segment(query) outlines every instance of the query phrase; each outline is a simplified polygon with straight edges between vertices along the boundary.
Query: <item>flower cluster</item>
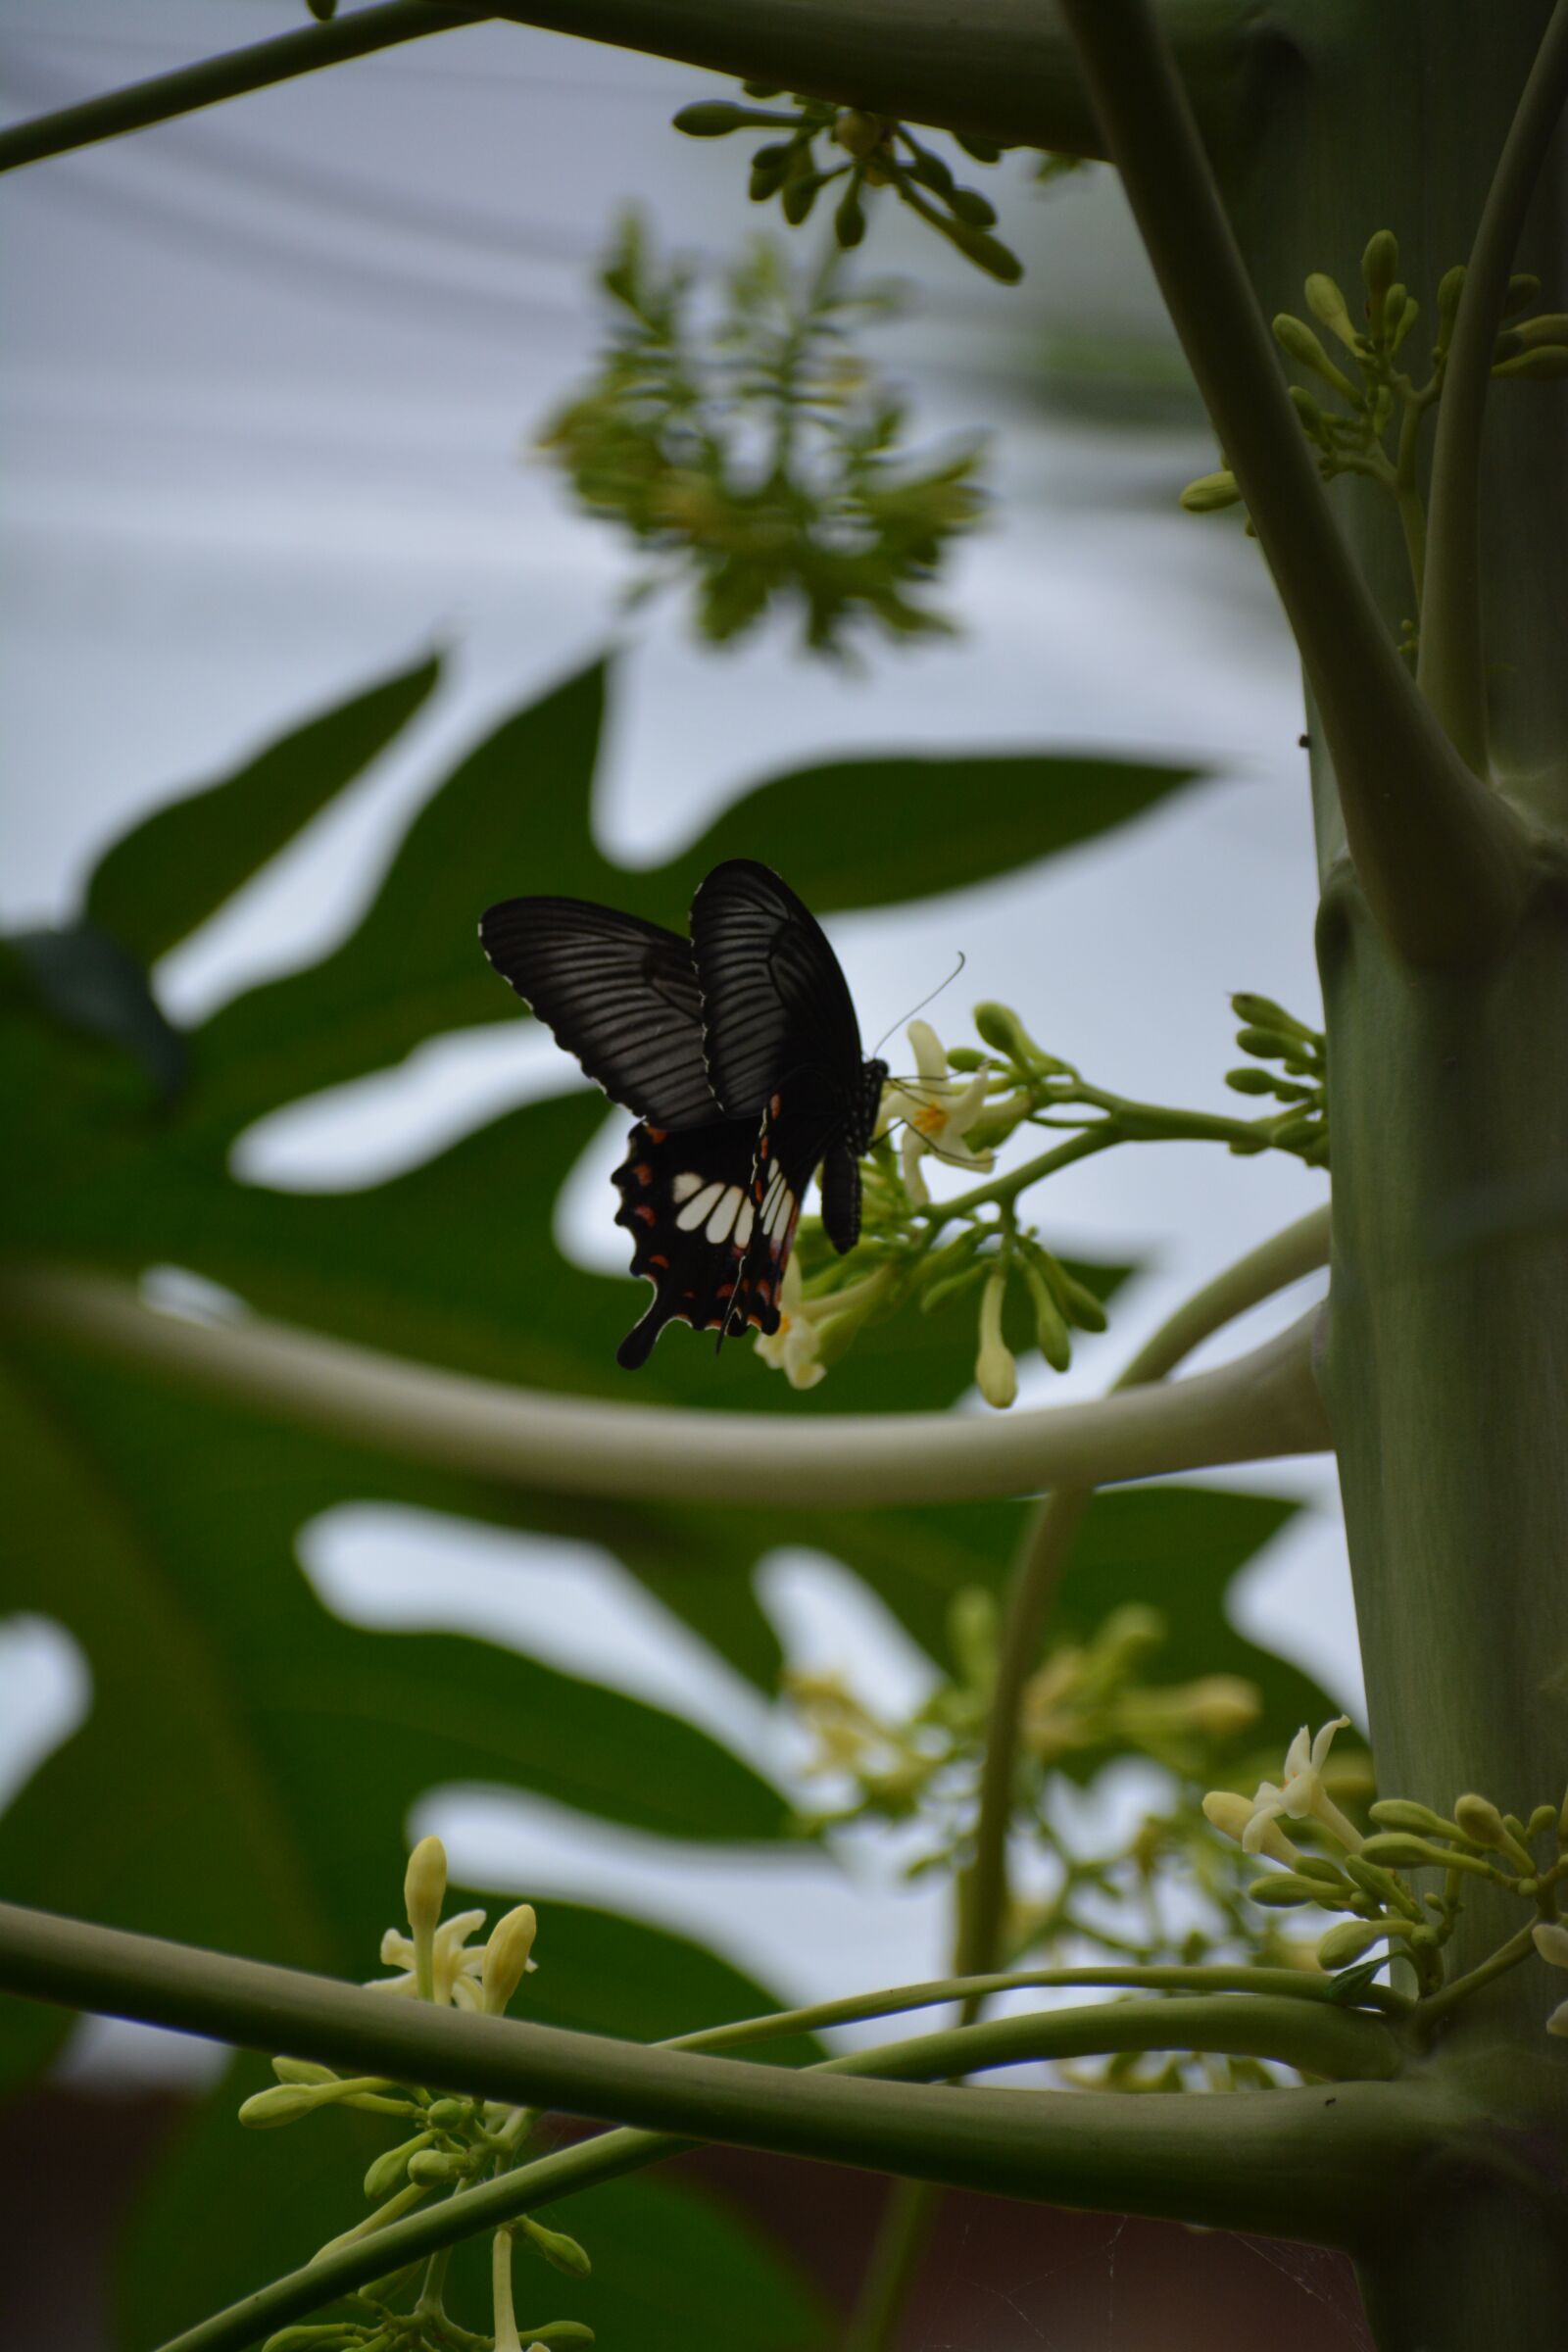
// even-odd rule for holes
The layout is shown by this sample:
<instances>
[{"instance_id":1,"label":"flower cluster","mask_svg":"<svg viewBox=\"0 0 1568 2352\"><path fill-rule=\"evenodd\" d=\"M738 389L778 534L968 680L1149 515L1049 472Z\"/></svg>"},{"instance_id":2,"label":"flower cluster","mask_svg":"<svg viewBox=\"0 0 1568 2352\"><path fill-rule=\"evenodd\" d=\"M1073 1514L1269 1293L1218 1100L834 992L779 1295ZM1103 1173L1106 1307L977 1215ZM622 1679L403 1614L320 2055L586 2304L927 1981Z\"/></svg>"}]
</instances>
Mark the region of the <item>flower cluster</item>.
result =
<instances>
[{"instance_id":1,"label":"flower cluster","mask_svg":"<svg viewBox=\"0 0 1568 2352\"><path fill-rule=\"evenodd\" d=\"M1464 279L1464 266L1450 268L1438 286L1430 373L1419 384L1401 363L1401 353L1420 317L1420 306L1397 275L1399 252L1393 232L1384 228L1371 237L1360 261L1364 297L1356 318L1336 279L1324 272L1312 272L1303 284L1307 309L1344 354L1344 363L1332 356L1312 324L1286 312L1273 319L1274 335L1288 358L1314 379L1312 390L1294 384L1289 392L1325 481L1346 472L1366 476L1394 495L1403 524L1418 612L1423 584L1425 522L1417 473L1422 419L1441 398ZM1522 272L1510 279L1503 311L1505 324L1494 345L1492 372L1495 377L1552 381L1568 372L1568 314L1528 315L1542 293L1540 279ZM1236 505L1243 495L1233 472L1223 469L1190 483L1180 502L1191 512L1205 513ZM1406 650L1416 643L1417 621L1405 622Z\"/></svg>"},{"instance_id":2,"label":"flower cluster","mask_svg":"<svg viewBox=\"0 0 1568 2352\"><path fill-rule=\"evenodd\" d=\"M278 2129L327 2107L346 2107L397 2119L412 2132L370 2163L363 2184L372 2212L318 2250L324 2254L371 2236L432 2194L451 2191L512 2169L526 2148L535 2119L532 2111L371 2077L345 2077L324 2066L281 2056L271 2060L276 2084L244 2100L239 2121L251 2129ZM534 1963L530 1954L538 1926L532 1905L521 1904L505 1914L481 1947L469 1944L486 1920L482 1910L464 1911L442 1922L448 1864L440 1839L427 1836L415 1847L407 1868L404 1892L409 1931L387 1930L380 1959L398 1973L370 1981L377 1991L501 2016ZM376 2282L353 2298L365 2310L365 2320L287 2329L263 2351L379 2352L395 2343L401 2352L448 2352L479 2342L447 2313L442 2292L448 2257L446 2251ZM590 2259L578 2242L524 2216L493 2233L494 2352L546 2352L549 2346L592 2343L594 2331L583 2323L559 2320L519 2330L513 2306L512 2248L518 2238L557 2270L578 2280L590 2275Z\"/></svg>"},{"instance_id":3,"label":"flower cluster","mask_svg":"<svg viewBox=\"0 0 1568 2352\"><path fill-rule=\"evenodd\" d=\"M749 82L743 85L749 104L706 100L683 107L673 118L674 127L693 137L712 138L748 129L775 133L752 153L750 194L756 203L778 199L784 219L793 226L807 220L823 189L836 188L833 232L840 248L858 247L866 233L866 206L875 190L889 187L906 206L976 267L1004 283L1015 283L1023 273L1018 258L991 232L997 218L994 207L977 191L957 184L948 164L899 121L796 94L785 107L769 104L788 94L770 85ZM973 160L994 165L1003 151L994 144L956 133L956 144Z\"/></svg>"},{"instance_id":4,"label":"flower cluster","mask_svg":"<svg viewBox=\"0 0 1568 2352\"><path fill-rule=\"evenodd\" d=\"M982 1046L946 1048L930 1023L916 1019L906 1031L913 1069L885 1085L874 1144L861 1165L862 1240L849 1258L835 1256L817 1220L804 1221L782 1290L780 1329L756 1343L761 1359L801 1389L815 1386L867 1323L888 1317L910 1299L929 1315L967 1298L978 1310L973 1376L984 1402L1004 1409L1017 1397L1018 1366L1007 1316L1021 1309L1044 1361L1057 1372L1070 1367L1074 1331L1104 1331L1102 1298L1019 1217L1018 1200L1027 1187L1084 1156L1121 1143L1183 1140L1220 1141L1235 1154L1282 1150L1316 1167L1328 1162L1324 1037L1266 997L1243 994L1231 1000L1242 1024L1237 1040L1256 1062L1228 1076L1234 1091L1273 1097L1278 1107L1250 1120L1135 1102L1089 1083L1074 1066L1038 1045L1012 1007L982 1002L972 1016ZM1036 1159L999 1174L997 1152L1025 1127L1065 1136ZM950 1167L972 1182L956 1197L933 1199L926 1172L934 1165Z\"/></svg>"},{"instance_id":5,"label":"flower cluster","mask_svg":"<svg viewBox=\"0 0 1568 2352\"><path fill-rule=\"evenodd\" d=\"M720 316L708 327L696 323L692 271L656 262L634 218L628 219L599 279L612 307L612 332L593 380L547 423L538 442L590 514L617 523L655 563L631 593L634 601L684 578L694 585L698 627L713 643L735 642L779 605L798 608L810 650L843 656L853 632L872 623L897 639L951 632L951 623L918 597L935 578L950 542L981 519L977 440L917 460L904 449L905 407L844 345L846 322L895 308L889 290L848 295L831 270L798 284L770 247L760 243L728 274Z\"/></svg>"},{"instance_id":6,"label":"flower cluster","mask_svg":"<svg viewBox=\"0 0 1568 2352\"><path fill-rule=\"evenodd\" d=\"M1208 1834L1197 1801L1204 1773L1256 1723L1261 1703L1256 1688L1240 1677L1218 1673L1176 1684L1149 1679L1167 1628L1157 1612L1133 1604L1113 1611L1090 1637L1054 1646L1023 1691L1013 1831L1031 1841L1052 1883L1049 1895L1011 1900L1001 1964L1102 1952L1126 1960L1194 1964L1213 1955L1310 1965L1309 1951L1291 1947L1274 1921L1246 1903L1242 1865L1226 1863ZM998 1646L996 1603L977 1588L956 1596L949 1635L957 1672L906 1718L877 1713L841 1673L793 1674L784 1687L812 1744L803 1775L829 1783L839 1801L803 1817L802 1829L814 1836L867 1821L919 1832L907 1875L962 1874L970 1863ZM1058 1827L1062 1776L1089 1780L1129 1754L1156 1763L1172 1776L1176 1792L1168 1810L1148 1816L1129 1839L1102 1853L1078 1852Z\"/></svg>"},{"instance_id":7,"label":"flower cluster","mask_svg":"<svg viewBox=\"0 0 1568 2352\"><path fill-rule=\"evenodd\" d=\"M1421 1996L1451 1998L1466 1981L1446 1984L1443 1952L1458 1921L1466 1880L1481 1878L1534 1904L1541 1916L1503 1948L1505 1965L1525 1958L1531 1945L1549 1963L1568 1967L1568 1933L1556 1921L1557 1886L1568 1877L1568 1805L1542 1804L1525 1821L1501 1812L1491 1800L1472 1791L1456 1798L1450 1816L1412 1800L1389 1797L1369 1805L1373 1834L1360 1834L1329 1794L1327 1772L1332 1740L1349 1721L1342 1716L1310 1737L1304 1725L1291 1743L1280 1782L1262 1781L1250 1799L1233 1790L1212 1790L1202 1801L1209 1823L1248 1853L1266 1857L1282 1867L1248 1889L1252 1901L1272 1908L1311 1907L1348 1915L1318 1938L1316 1960L1326 1971L1349 1970L1356 1983L1376 1972L1395 1953L1410 1963ZM1442 1888L1421 1892L1411 1886L1409 1872L1440 1870ZM1548 2020L1548 2032L1568 2034L1568 2002ZM1302 1851L1304 1837L1335 1849L1333 1856ZM1380 1945L1385 1951L1369 1962L1363 1956Z\"/></svg>"}]
</instances>

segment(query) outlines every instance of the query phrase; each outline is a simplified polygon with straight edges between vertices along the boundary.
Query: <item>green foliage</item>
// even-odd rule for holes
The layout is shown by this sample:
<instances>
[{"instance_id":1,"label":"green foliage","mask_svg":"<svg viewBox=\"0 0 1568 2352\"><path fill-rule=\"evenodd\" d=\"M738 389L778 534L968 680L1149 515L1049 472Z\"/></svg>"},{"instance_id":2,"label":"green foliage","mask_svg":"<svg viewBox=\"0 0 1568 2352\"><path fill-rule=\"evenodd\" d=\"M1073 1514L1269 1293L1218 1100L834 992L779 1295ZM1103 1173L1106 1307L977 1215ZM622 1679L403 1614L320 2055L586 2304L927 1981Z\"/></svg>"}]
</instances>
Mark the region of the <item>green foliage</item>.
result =
<instances>
[{"instance_id":1,"label":"green foliage","mask_svg":"<svg viewBox=\"0 0 1568 2352\"><path fill-rule=\"evenodd\" d=\"M890 294L845 292L831 262L800 284L769 246L759 242L728 275L717 319L698 323L690 270L658 264L634 216L627 218L599 280L613 307L611 337L595 378L546 424L539 446L566 476L585 513L615 522L656 564L632 592L636 598L686 577L693 584L697 626L715 645L738 640L778 605L800 610L805 644L822 654L844 656L853 633L872 623L898 639L950 631L953 624L915 597L935 578L950 540L974 525L982 511L976 443L920 461L904 450L905 408L844 345L849 322L888 312Z\"/></svg>"},{"instance_id":2,"label":"green foliage","mask_svg":"<svg viewBox=\"0 0 1568 2352\"><path fill-rule=\"evenodd\" d=\"M789 135L770 139L752 154L749 194L755 203L778 199L783 219L794 227L808 220L822 190L835 187L833 229L839 247L854 248L866 236L866 208L878 189L892 188L903 204L978 269L1005 285L1017 282L1023 271L1017 257L991 232L998 218L994 206L976 190L958 184L945 159L900 121L796 94L787 109L709 100L686 106L673 117L674 126L691 136L709 138L755 127ZM973 160L994 165L1003 151L988 142L959 136L956 142ZM786 94L765 84L743 84L753 101L776 100ZM1066 160L1048 156L1040 177Z\"/></svg>"},{"instance_id":3,"label":"green foliage","mask_svg":"<svg viewBox=\"0 0 1568 2352\"><path fill-rule=\"evenodd\" d=\"M788 1835L787 1804L752 1768L685 1721L515 1652L462 1636L351 1630L318 1604L297 1564L299 1530L337 1504L382 1500L600 1544L760 1690L775 1687L780 1652L751 1579L782 1535L842 1558L935 1650L954 1590L1003 1578L1018 1521L1013 1508L760 1517L741 1506L631 1508L460 1479L10 1332L0 1431L12 1538L6 1604L56 1618L83 1647L92 1710L0 1819L0 1877L13 1899L353 1977L385 1922L387 1874L416 1799L440 1785L514 1787L657 1837L760 1845ZM176 1043L187 1074L176 1100L162 1094L133 1037L80 1020L11 954L0 993L0 1073L13 1124L0 1209L13 1250L128 1273L174 1263L222 1286L252 1308L412 1358L564 1393L624 1396L612 1348L628 1318L629 1285L566 1265L551 1239L558 1189L606 1115L599 1098L578 1090L512 1111L403 1175L356 1194L284 1194L234 1180L228 1153L249 1124L301 1098L388 1065L441 1031L521 1014L477 950L476 913L510 889L546 888L608 900L676 925L703 871L737 848L776 863L819 909L913 900L1021 867L1124 822L1194 782L1193 770L1027 755L845 760L760 781L665 866L621 870L595 846L592 801L607 673L597 665L504 719L429 795L346 939L307 969L252 987ZM277 2169L234 2124L226 2085L174 2153L126 2246L130 2341L146 2342L310 2255L369 2156ZM277 794L304 824L430 691L423 667L312 723L312 779L288 797L290 735L224 783L220 843L206 792L160 808L111 851L88 898L155 950L184 935L253 869L284 844ZM596 2272L596 2325L669 2351L744 2310L760 2346L812 2334L792 2271L691 2185L631 2181L596 2194L596 2246L625 2230L637 2259L609 2251ZM530 2014L588 2029L655 2037L774 2005L721 1959L628 1920L549 1901L546 1964L530 1983ZM833 1385L835 1400L876 1410L946 1406L970 1381L969 1342L933 1318L893 1342L872 1331ZM681 1348L676 1337L642 1376L640 1395L756 1410L825 1410L769 1379L751 1350ZM14 2001L0 2007L0 2046L13 2073L44 2059L65 2023L52 2011ZM1105 1294L1121 1270L1076 1266L1075 1278ZM1224 1636L1217 1609L1198 1608L1197 1635ZM125 984L157 1009L143 963Z\"/></svg>"}]
</instances>

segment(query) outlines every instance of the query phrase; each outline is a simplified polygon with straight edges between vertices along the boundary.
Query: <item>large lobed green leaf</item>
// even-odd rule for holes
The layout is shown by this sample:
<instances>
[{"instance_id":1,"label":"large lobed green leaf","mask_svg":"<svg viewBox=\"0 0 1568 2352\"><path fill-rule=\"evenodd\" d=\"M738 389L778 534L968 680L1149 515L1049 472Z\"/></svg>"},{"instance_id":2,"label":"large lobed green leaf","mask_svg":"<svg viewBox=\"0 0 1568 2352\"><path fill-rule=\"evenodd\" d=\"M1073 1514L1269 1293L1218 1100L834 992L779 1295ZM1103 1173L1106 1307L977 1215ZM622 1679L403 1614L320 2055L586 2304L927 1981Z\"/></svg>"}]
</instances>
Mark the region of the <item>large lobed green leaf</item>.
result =
<instances>
[{"instance_id":1,"label":"large lobed green leaf","mask_svg":"<svg viewBox=\"0 0 1568 2352\"><path fill-rule=\"evenodd\" d=\"M604 1545L739 1671L771 1689L779 1648L752 1589L757 1563L783 1541L836 1553L940 1656L953 1592L1004 1579L1022 1518L1018 1505L859 1514L635 1506L496 1491L33 1344L16 1350L0 1429L16 1543L5 1601L56 1616L82 1644L93 1679L93 1711L0 1820L0 1883L17 1898L358 1977L392 1912L411 1805L440 1783L532 1788L591 1816L680 1838L770 1840L784 1829L781 1799L745 1762L677 1718L493 1644L452 1636L350 1630L318 1604L297 1566L298 1530L334 1503L398 1500ZM843 760L760 783L665 866L623 871L595 845L592 802L608 673L597 664L504 720L429 797L345 941L311 968L246 991L188 1040L188 1084L172 1106L110 1023L74 1021L24 957L0 967L0 1077L21 1133L0 1204L14 1248L126 1270L175 1262L233 1289L255 1308L411 1357L565 1393L627 1396L612 1354L641 1293L564 1262L551 1236L559 1187L606 1114L580 1091L514 1111L395 1180L348 1196L297 1196L235 1183L226 1164L233 1137L274 1107L391 1064L434 1034L523 1014L477 951L475 917L492 899L536 890L602 898L678 926L698 878L721 856L761 856L823 911L914 899L1015 871L1137 815L1194 781L1190 769L1028 755ZM147 963L197 926L394 737L435 683L428 663L290 733L236 775L153 814L110 851L88 888L86 917ZM126 2279L137 2343L292 2262L352 2217L357 2159L305 2161L234 2127L229 2083L199 2118L132 2237ZM1279 1525L1282 1505L1165 1490L1097 1501L1062 1593L1064 1623L1156 1589L1176 1630L1164 1663L1173 1675L1230 1665L1264 1688L1270 1737L1329 1705L1307 1681L1228 1631L1222 1609L1230 1578ZM724 2338L737 2315L758 2346L821 2340L792 2273L691 2189L631 2181L594 2197L577 2227L595 2243L605 2337L654 2347ZM769 1996L711 1956L611 1914L547 1904L529 2006L562 2022L653 2035L768 2005ZM798 1397L747 1348L665 1342L636 1394L756 1411L945 1408L970 1384L974 1331L962 1313L875 1331L811 1397ZM53 2029L17 2003L3 2017L18 2063L47 2047ZM1122 1270L1079 1269L1104 1295Z\"/></svg>"}]
</instances>

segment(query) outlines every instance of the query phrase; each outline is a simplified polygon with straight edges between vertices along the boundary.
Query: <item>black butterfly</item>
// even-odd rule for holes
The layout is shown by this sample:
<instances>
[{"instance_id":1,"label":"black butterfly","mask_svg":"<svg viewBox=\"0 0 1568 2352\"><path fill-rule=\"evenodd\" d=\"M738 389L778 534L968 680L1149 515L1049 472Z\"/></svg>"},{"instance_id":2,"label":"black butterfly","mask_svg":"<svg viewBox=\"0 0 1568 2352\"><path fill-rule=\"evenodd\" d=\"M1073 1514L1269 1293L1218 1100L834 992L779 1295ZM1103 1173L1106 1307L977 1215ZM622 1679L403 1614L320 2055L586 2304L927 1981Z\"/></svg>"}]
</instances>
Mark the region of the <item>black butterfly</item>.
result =
<instances>
[{"instance_id":1,"label":"black butterfly","mask_svg":"<svg viewBox=\"0 0 1568 2352\"><path fill-rule=\"evenodd\" d=\"M622 1200L615 1219L633 1235L632 1270L654 1281L655 1299L616 1352L622 1367L640 1367L666 1322L681 1320L700 1330L778 1329L780 1290L807 1186L820 1170L823 1226L840 1253L854 1248L861 1221L858 1157L872 1139L887 1064L863 1057L855 1008L839 963L811 912L769 868L745 858L717 865L697 889L687 939L628 913L569 898L516 898L488 909L478 927L485 956L610 1097L637 1114L627 1160L613 1174Z\"/></svg>"}]
</instances>

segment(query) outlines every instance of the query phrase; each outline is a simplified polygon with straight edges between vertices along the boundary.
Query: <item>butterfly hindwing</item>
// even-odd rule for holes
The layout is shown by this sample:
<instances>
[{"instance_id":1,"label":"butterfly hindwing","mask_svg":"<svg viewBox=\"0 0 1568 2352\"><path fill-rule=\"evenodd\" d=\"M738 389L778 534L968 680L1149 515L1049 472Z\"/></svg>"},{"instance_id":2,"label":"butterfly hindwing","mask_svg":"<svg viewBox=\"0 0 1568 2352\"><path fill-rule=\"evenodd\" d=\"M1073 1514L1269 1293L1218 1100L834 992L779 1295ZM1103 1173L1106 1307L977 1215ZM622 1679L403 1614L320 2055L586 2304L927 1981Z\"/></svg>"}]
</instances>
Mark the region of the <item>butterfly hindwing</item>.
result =
<instances>
[{"instance_id":1,"label":"butterfly hindwing","mask_svg":"<svg viewBox=\"0 0 1568 2352\"><path fill-rule=\"evenodd\" d=\"M778 1327L777 1283L770 1275L772 1256L759 1230L755 1184L758 1150L757 1121L725 1120L678 1134L643 1122L631 1131L627 1158L612 1177L622 1202L615 1218L633 1237L632 1272L647 1276L655 1285L655 1299L616 1352L621 1366L633 1370L645 1362L665 1323L679 1319L699 1330L736 1331L751 1326L768 1334Z\"/></svg>"},{"instance_id":2,"label":"butterfly hindwing","mask_svg":"<svg viewBox=\"0 0 1568 2352\"><path fill-rule=\"evenodd\" d=\"M688 940L625 912L571 899L534 897L502 902L480 918L479 939L490 961L609 1096L646 1119L674 1130L710 1122L718 1114L706 1067L701 992Z\"/></svg>"}]
</instances>

